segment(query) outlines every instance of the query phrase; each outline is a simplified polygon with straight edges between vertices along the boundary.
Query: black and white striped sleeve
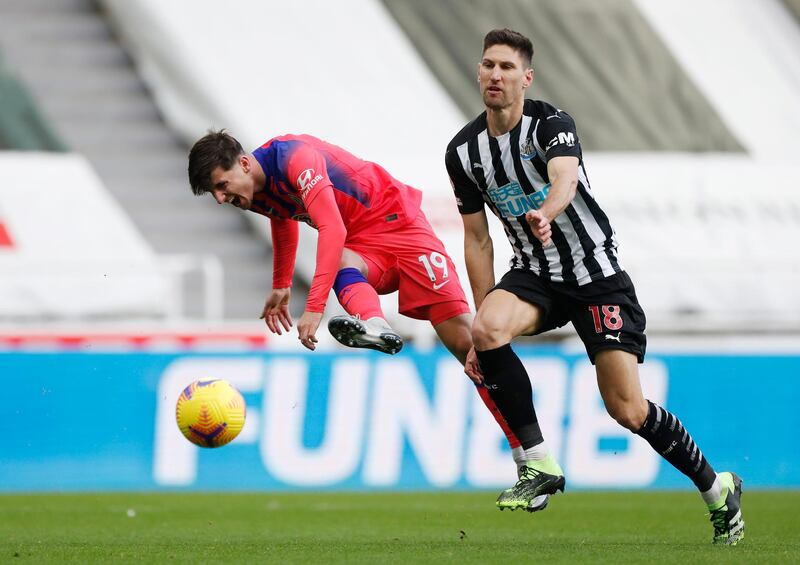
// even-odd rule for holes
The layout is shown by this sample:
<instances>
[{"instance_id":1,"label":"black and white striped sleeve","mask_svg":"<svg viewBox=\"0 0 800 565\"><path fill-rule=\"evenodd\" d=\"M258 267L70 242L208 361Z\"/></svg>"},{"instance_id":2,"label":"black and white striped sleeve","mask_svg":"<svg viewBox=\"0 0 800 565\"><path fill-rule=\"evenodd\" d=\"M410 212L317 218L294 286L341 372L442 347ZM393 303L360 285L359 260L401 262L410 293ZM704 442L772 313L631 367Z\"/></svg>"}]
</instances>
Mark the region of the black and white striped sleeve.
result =
<instances>
[{"instance_id":1,"label":"black and white striped sleeve","mask_svg":"<svg viewBox=\"0 0 800 565\"><path fill-rule=\"evenodd\" d=\"M475 213L483 210L484 201L480 191L474 179L470 177L465 170L464 165L457 149L453 147L447 150L445 157L445 163L455 196L459 211L462 215Z\"/></svg>"}]
</instances>

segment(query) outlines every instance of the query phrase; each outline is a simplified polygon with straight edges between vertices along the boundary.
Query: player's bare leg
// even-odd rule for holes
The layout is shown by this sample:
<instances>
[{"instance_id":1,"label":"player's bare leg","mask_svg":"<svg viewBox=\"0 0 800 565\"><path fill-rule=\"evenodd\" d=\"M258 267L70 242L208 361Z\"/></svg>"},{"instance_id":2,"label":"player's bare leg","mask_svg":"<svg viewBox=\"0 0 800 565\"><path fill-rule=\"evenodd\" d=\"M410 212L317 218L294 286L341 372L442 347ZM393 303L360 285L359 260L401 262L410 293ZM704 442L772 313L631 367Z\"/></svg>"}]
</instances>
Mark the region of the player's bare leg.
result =
<instances>
[{"instance_id":1,"label":"player's bare leg","mask_svg":"<svg viewBox=\"0 0 800 565\"><path fill-rule=\"evenodd\" d=\"M665 409L645 399L641 391L636 355L620 350L603 350L597 354L595 359L599 389L609 414L621 425L646 439L658 453L695 483L708 507L714 530L713 544L736 545L744 536L744 523L740 505L742 489L742 481L736 474L728 472L716 473L707 461L689 433L675 416Z\"/></svg>"},{"instance_id":2,"label":"player's bare leg","mask_svg":"<svg viewBox=\"0 0 800 565\"><path fill-rule=\"evenodd\" d=\"M606 408L610 416L622 426L635 433L640 429L646 418L648 411L648 405L643 395L640 383L636 356L626 351L609 349L600 351L595 358L598 386Z\"/></svg>"},{"instance_id":3,"label":"player's bare leg","mask_svg":"<svg viewBox=\"0 0 800 565\"><path fill-rule=\"evenodd\" d=\"M471 329L471 318L469 314L461 314L434 325L434 329L442 343L455 358L463 365L472 346Z\"/></svg>"},{"instance_id":4,"label":"player's bare leg","mask_svg":"<svg viewBox=\"0 0 800 565\"><path fill-rule=\"evenodd\" d=\"M343 252L341 265L334 284L334 289L340 304L349 314L332 317L328 324L329 333L338 341L349 347L374 349L389 354L394 354L400 351L403 345L403 340L391 327L386 320L382 311L378 294L374 287L368 283L366 276L368 268L366 263L357 253L345 248Z\"/></svg>"}]
</instances>

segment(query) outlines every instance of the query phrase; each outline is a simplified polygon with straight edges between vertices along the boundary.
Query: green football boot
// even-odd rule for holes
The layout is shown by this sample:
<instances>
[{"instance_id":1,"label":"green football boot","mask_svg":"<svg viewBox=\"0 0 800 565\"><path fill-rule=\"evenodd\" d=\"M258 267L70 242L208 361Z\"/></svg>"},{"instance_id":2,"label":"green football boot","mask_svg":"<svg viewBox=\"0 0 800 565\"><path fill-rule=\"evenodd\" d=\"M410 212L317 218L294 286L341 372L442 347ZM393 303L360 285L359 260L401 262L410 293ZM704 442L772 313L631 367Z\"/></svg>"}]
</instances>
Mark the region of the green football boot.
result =
<instances>
[{"instance_id":1,"label":"green football boot","mask_svg":"<svg viewBox=\"0 0 800 565\"><path fill-rule=\"evenodd\" d=\"M527 462L519 468L519 479L514 486L501 492L496 503L497 507L501 510L508 508L514 510L521 508L531 512L542 510L546 507L549 501L549 495L553 495L558 491L564 492L565 482L564 473L553 457L549 455L544 460Z\"/></svg>"},{"instance_id":2,"label":"green football boot","mask_svg":"<svg viewBox=\"0 0 800 565\"><path fill-rule=\"evenodd\" d=\"M744 538L744 522L741 510L742 480L735 473L723 472L718 475L723 487L721 498L713 504L709 505L710 519L714 527L714 536L711 543L721 545L735 545Z\"/></svg>"}]
</instances>

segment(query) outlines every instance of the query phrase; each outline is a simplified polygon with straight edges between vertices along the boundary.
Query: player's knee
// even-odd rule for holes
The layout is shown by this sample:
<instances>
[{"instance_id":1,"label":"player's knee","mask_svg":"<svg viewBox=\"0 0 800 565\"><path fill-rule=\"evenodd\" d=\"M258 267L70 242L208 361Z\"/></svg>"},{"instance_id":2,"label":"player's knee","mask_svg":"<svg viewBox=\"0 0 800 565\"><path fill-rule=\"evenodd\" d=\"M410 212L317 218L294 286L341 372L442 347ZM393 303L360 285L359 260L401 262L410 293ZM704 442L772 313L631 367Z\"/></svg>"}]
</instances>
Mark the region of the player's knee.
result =
<instances>
[{"instance_id":1,"label":"player's knee","mask_svg":"<svg viewBox=\"0 0 800 565\"><path fill-rule=\"evenodd\" d=\"M646 404L643 408L638 402L621 400L619 401L605 404L607 411L614 420L623 427L633 432L637 432L641 427L646 419L647 413Z\"/></svg>"},{"instance_id":2,"label":"player's knee","mask_svg":"<svg viewBox=\"0 0 800 565\"><path fill-rule=\"evenodd\" d=\"M496 320L489 318L479 317L475 319L472 328L472 340L477 349L483 351L490 349L494 349L503 345L509 341L506 337L507 332L503 326Z\"/></svg>"},{"instance_id":3,"label":"player's knee","mask_svg":"<svg viewBox=\"0 0 800 565\"><path fill-rule=\"evenodd\" d=\"M365 276L368 270L366 263L360 255L346 248L343 251L340 261L339 270L350 269L354 269Z\"/></svg>"}]
</instances>

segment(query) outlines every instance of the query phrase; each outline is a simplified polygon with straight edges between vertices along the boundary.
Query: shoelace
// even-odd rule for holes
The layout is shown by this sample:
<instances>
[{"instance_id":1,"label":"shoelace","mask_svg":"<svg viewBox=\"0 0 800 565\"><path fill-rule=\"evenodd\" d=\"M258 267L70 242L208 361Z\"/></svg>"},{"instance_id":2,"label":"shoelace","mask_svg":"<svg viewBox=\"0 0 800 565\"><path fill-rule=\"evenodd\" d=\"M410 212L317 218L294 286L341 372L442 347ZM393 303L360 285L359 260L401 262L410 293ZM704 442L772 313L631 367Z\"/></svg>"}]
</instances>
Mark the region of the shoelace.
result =
<instances>
[{"instance_id":1,"label":"shoelace","mask_svg":"<svg viewBox=\"0 0 800 565\"><path fill-rule=\"evenodd\" d=\"M540 472L526 465L524 465L517 483L516 486L522 483L522 482L535 479L540 473Z\"/></svg>"},{"instance_id":2,"label":"shoelace","mask_svg":"<svg viewBox=\"0 0 800 565\"><path fill-rule=\"evenodd\" d=\"M711 520L715 530L715 535L721 534L727 532L727 521L726 517L727 511L727 506L724 506L716 510L710 512Z\"/></svg>"}]
</instances>

